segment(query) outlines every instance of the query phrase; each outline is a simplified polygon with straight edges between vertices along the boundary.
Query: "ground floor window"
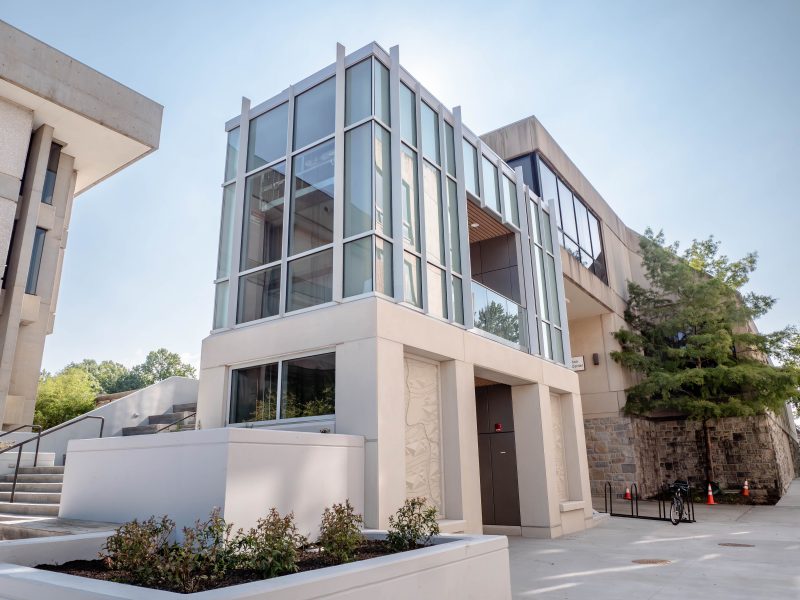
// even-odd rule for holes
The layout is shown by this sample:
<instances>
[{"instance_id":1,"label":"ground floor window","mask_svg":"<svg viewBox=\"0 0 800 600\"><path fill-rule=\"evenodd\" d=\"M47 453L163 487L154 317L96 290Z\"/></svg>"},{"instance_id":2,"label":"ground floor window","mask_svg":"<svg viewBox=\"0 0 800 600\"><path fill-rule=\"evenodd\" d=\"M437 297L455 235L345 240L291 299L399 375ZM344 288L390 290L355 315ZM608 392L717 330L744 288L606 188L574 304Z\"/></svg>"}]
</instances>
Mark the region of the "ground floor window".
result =
<instances>
[{"instance_id":1,"label":"ground floor window","mask_svg":"<svg viewBox=\"0 0 800 600\"><path fill-rule=\"evenodd\" d=\"M335 414L335 353L326 353L233 370L230 411L230 423L268 421Z\"/></svg>"}]
</instances>

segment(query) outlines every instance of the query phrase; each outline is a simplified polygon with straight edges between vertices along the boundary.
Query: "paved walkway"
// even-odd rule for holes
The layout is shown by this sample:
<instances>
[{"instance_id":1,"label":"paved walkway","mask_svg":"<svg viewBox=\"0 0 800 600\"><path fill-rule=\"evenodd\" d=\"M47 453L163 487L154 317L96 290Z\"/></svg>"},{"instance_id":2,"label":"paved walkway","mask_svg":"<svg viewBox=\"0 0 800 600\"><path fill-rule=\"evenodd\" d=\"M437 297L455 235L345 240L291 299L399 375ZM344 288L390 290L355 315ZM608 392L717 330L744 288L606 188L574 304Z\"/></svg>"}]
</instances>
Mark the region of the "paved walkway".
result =
<instances>
[{"instance_id":1,"label":"paved walkway","mask_svg":"<svg viewBox=\"0 0 800 600\"><path fill-rule=\"evenodd\" d=\"M590 531L554 540L537 540L525 538L509 538L511 550L511 575L514 598L590 600L648 600L687 599L800 600L800 479L794 481L789 491L776 506L696 505L697 523L674 526L667 522L618 518L606 519ZM638 564L631 561L643 559L663 559L671 562L663 565ZM749 544L753 547L723 546L719 544Z\"/></svg>"}]
</instances>

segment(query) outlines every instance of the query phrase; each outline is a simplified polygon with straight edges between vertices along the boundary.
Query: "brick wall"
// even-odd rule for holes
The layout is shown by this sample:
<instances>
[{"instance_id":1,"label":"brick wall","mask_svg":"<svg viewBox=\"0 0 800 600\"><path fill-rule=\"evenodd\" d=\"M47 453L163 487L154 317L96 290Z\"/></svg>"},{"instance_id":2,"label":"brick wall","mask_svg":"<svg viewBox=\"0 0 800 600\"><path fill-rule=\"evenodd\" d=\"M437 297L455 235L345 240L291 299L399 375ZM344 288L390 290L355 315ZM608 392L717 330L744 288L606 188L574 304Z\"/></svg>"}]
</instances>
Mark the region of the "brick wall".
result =
<instances>
[{"instance_id":1,"label":"brick wall","mask_svg":"<svg viewBox=\"0 0 800 600\"><path fill-rule=\"evenodd\" d=\"M602 495L605 482L611 480L616 494L635 481L641 496L652 495L665 482L687 478L692 484L702 486L705 481L705 442L701 422L682 419L656 421L620 416L585 420L586 439L592 494ZM776 481L781 495L797 475L800 459L797 444L771 415L743 418L728 418L709 421L714 477L722 488L739 489L747 478L755 496L774 490Z\"/></svg>"}]
</instances>

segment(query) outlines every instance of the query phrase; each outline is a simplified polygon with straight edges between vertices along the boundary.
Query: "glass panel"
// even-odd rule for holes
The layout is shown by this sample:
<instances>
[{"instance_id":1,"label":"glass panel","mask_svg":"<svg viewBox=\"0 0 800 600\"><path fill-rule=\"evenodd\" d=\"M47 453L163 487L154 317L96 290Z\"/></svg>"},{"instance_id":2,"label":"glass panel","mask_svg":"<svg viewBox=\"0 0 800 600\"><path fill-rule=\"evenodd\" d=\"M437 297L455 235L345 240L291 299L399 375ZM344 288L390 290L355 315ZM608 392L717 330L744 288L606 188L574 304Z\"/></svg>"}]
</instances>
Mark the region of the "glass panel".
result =
<instances>
[{"instance_id":1,"label":"glass panel","mask_svg":"<svg viewBox=\"0 0 800 600\"><path fill-rule=\"evenodd\" d=\"M553 247L553 243L550 216L548 212L542 211L541 215L542 219L541 226L544 244L545 249L550 252L554 251ZM558 210L556 206L556 213Z\"/></svg>"},{"instance_id":2,"label":"glass panel","mask_svg":"<svg viewBox=\"0 0 800 600\"><path fill-rule=\"evenodd\" d=\"M37 290L39 273L42 259L43 249L46 233L45 229L36 227L33 243L32 252L26 284L25 293L35 295Z\"/></svg>"},{"instance_id":3,"label":"glass panel","mask_svg":"<svg viewBox=\"0 0 800 600\"><path fill-rule=\"evenodd\" d=\"M563 243L566 250L573 256L578 260L580 260L580 251L578 246L576 242L569 237L564 235L563 239Z\"/></svg>"},{"instance_id":4,"label":"glass panel","mask_svg":"<svg viewBox=\"0 0 800 600\"><path fill-rule=\"evenodd\" d=\"M276 419L278 363L243 369L233 370L233 388L232 392L230 422L234 423L264 421Z\"/></svg>"},{"instance_id":5,"label":"glass panel","mask_svg":"<svg viewBox=\"0 0 800 600\"><path fill-rule=\"evenodd\" d=\"M329 141L295 156L293 160L292 177L292 203L290 217L290 229L289 250L290 256L332 242L333 236L334 156L334 140Z\"/></svg>"},{"instance_id":6,"label":"glass panel","mask_svg":"<svg viewBox=\"0 0 800 600\"><path fill-rule=\"evenodd\" d=\"M549 324L541 321L542 341L542 355L549 359L552 359L553 355L551 344L551 329Z\"/></svg>"},{"instance_id":7,"label":"glass panel","mask_svg":"<svg viewBox=\"0 0 800 600\"><path fill-rule=\"evenodd\" d=\"M550 312L551 313L550 320L554 325L561 325L560 310L554 258L548 254L545 259L546 272L547 292L549 300Z\"/></svg>"},{"instance_id":8,"label":"glass panel","mask_svg":"<svg viewBox=\"0 0 800 600\"><path fill-rule=\"evenodd\" d=\"M562 334L561 330L557 328L553 327L552 330L552 334L553 360L554 360L563 364L565 361Z\"/></svg>"},{"instance_id":9,"label":"glass panel","mask_svg":"<svg viewBox=\"0 0 800 600\"><path fill-rule=\"evenodd\" d=\"M540 158L538 160L540 175L542 192L541 197L544 203L544 207L548 207L551 199L556 207L557 219L557 224L560 229L561 227L560 215L558 213L557 179L555 175Z\"/></svg>"},{"instance_id":10,"label":"glass panel","mask_svg":"<svg viewBox=\"0 0 800 600\"><path fill-rule=\"evenodd\" d=\"M420 273L421 267L419 258L408 252L404 252L403 280L404 282L404 300L418 307L421 307L421 275Z\"/></svg>"},{"instance_id":11,"label":"glass panel","mask_svg":"<svg viewBox=\"0 0 800 600\"><path fill-rule=\"evenodd\" d=\"M372 260L371 235L344 245L344 297L353 296L372 291Z\"/></svg>"},{"instance_id":12,"label":"glass panel","mask_svg":"<svg viewBox=\"0 0 800 600\"><path fill-rule=\"evenodd\" d=\"M438 116L436 112L423 102L421 110L422 146L423 156L431 160L438 165L440 162L440 158Z\"/></svg>"},{"instance_id":13,"label":"glass panel","mask_svg":"<svg viewBox=\"0 0 800 600\"><path fill-rule=\"evenodd\" d=\"M333 133L335 120L335 78L332 78L295 98L294 126L293 134L294 138L293 149L297 149L305 147L313 142Z\"/></svg>"},{"instance_id":14,"label":"glass panel","mask_svg":"<svg viewBox=\"0 0 800 600\"><path fill-rule=\"evenodd\" d=\"M283 365L282 389L281 398L281 419L335 414L335 353L330 353L285 361Z\"/></svg>"},{"instance_id":15,"label":"glass panel","mask_svg":"<svg viewBox=\"0 0 800 600\"><path fill-rule=\"evenodd\" d=\"M286 154L288 119L288 103L285 103L252 120L249 125L247 171L251 170L279 159Z\"/></svg>"},{"instance_id":16,"label":"glass panel","mask_svg":"<svg viewBox=\"0 0 800 600\"><path fill-rule=\"evenodd\" d=\"M602 243L601 239L599 221L592 213L588 213L589 227L592 246L592 258L597 259L602 255Z\"/></svg>"},{"instance_id":17,"label":"glass panel","mask_svg":"<svg viewBox=\"0 0 800 600\"><path fill-rule=\"evenodd\" d=\"M428 307L428 313L441 318L447 318L446 294L447 294L445 275L445 271L428 263L427 269Z\"/></svg>"},{"instance_id":18,"label":"glass panel","mask_svg":"<svg viewBox=\"0 0 800 600\"><path fill-rule=\"evenodd\" d=\"M425 211L426 245L427 258L440 264L444 264L444 245L440 177L440 171L423 160L423 191Z\"/></svg>"},{"instance_id":19,"label":"glass panel","mask_svg":"<svg viewBox=\"0 0 800 600\"><path fill-rule=\"evenodd\" d=\"M455 145L454 134L454 129L449 123L445 122L445 133L446 155L446 170L449 175L456 177Z\"/></svg>"},{"instance_id":20,"label":"glass panel","mask_svg":"<svg viewBox=\"0 0 800 600\"><path fill-rule=\"evenodd\" d=\"M46 204L52 205L53 201L53 196L57 173L61 150L61 146L55 143L51 143L42 194L41 201Z\"/></svg>"},{"instance_id":21,"label":"glass panel","mask_svg":"<svg viewBox=\"0 0 800 600\"><path fill-rule=\"evenodd\" d=\"M532 217L532 236L535 243L541 245L541 235L540 233L541 227L539 215L538 206L533 200L529 201L530 209Z\"/></svg>"},{"instance_id":22,"label":"glass panel","mask_svg":"<svg viewBox=\"0 0 800 600\"><path fill-rule=\"evenodd\" d=\"M229 281L224 281L215 285L215 303L212 329L218 329L226 326L227 322L227 317L229 293Z\"/></svg>"},{"instance_id":23,"label":"glass panel","mask_svg":"<svg viewBox=\"0 0 800 600\"><path fill-rule=\"evenodd\" d=\"M403 225L403 234L404 242L416 250L420 250L419 229L418 204L417 177L417 166L416 153L403 145L400 160L401 158L401 193Z\"/></svg>"},{"instance_id":24,"label":"glass panel","mask_svg":"<svg viewBox=\"0 0 800 600\"><path fill-rule=\"evenodd\" d=\"M477 151L475 147L465 140L463 140L464 172L466 190L476 196L480 196L479 183L478 168Z\"/></svg>"},{"instance_id":25,"label":"glass panel","mask_svg":"<svg viewBox=\"0 0 800 600\"><path fill-rule=\"evenodd\" d=\"M574 202L578 234L578 238L577 241L582 248L590 253L592 249L591 244L591 237L589 229L588 211L582 201L576 196L575 197Z\"/></svg>"},{"instance_id":26,"label":"glass panel","mask_svg":"<svg viewBox=\"0 0 800 600\"><path fill-rule=\"evenodd\" d=\"M461 255L459 225L458 211L457 192L456 182L448 178L447 180L448 212L450 239L451 269L457 273L461 273Z\"/></svg>"},{"instance_id":27,"label":"glass panel","mask_svg":"<svg viewBox=\"0 0 800 600\"><path fill-rule=\"evenodd\" d=\"M277 315L279 311L280 265L243 276L239 278L239 289L237 309L237 323L242 323Z\"/></svg>"},{"instance_id":28,"label":"glass panel","mask_svg":"<svg viewBox=\"0 0 800 600\"><path fill-rule=\"evenodd\" d=\"M560 179L558 182L559 202L561 213L561 225L564 233L574 240L577 240L577 231L573 206L572 193Z\"/></svg>"},{"instance_id":29,"label":"glass panel","mask_svg":"<svg viewBox=\"0 0 800 600\"><path fill-rule=\"evenodd\" d=\"M228 132L225 165L225 171L224 180L227 181L234 179L236 175L238 159L238 155L240 135L240 129L238 127Z\"/></svg>"},{"instance_id":30,"label":"glass panel","mask_svg":"<svg viewBox=\"0 0 800 600\"><path fill-rule=\"evenodd\" d=\"M452 279L453 301L454 321L460 324L464 324L463 290L462 280L454 276Z\"/></svg>"},{"instance_id":31,"label":"glass panel","mask_svg":"<svg viewBox=\"0 0 800 600\"><path fill-rule=\"evenodd\" d=\"M484 192L484 201L487 206L499 213L501 212L499 197L497 168L485 157L482 157L483 180Z\"/></svg>"},{"instance_id":32,"label":"glass panel","mask_svg":"<svg viewBox=\"0 0 800 600\"><path fill-rule=\"evenodd\" d=\"M517 343L522 347L526 347L525 326L525 310L513 301L474 281L472 281L474 320L475 327L509 341Z\"/></svg>"},{"instance_id":33,"label":"glass panel","mask_svg":"<svg viewBox=\"0 0 800 600\"><path fill-rule=\"evenodd\" d=\"M246 270L281 259L282 228L283 222L285 179L285 163L281 163L247 178L245 188L244 211L245 209L242 235L241 258L240 270Z\"/></svg>"},{"instance_id":34,"label":"glass panel","mask_svg":"<svg viewBox=\"0 0 800 600\"><path fill-rule=\"evenodd\" d=\"M332 250L325 251L313 254L293 261L289 263L287 299L287 311L292 311L331 301L332 297Z\"/></svg>"},{"instance_id":35,"label":"glass panel","mask_svg":"<svg viewBox=\"0 0 800 600\"><path fill-rule=\"evenodd\" d=\"M401 83L400 90L400 111L401 139L405 140L413 146L417 146L416 131L416 127L415 94L406 86Z\"/></svg>"},{"instance_id":36,"label":"glass panel","mask_svg":"<svg viewBox=\"0 0 800 600\"><path fill-rule=\"evenodd\" d=\"M392 236L392 214L391 191L391 152L390 133L379 125L375 125L375 144L374 148L375 154L375 178L376 228L385 235Z\"/></svg>"},{"instance_id":37,"label":"glass panel","mask_svg":"<svg viewBox=\"0 0 800 600\"><path fill-rule=\"evenodd\" d=\"M384 65L377 60L374 60L375 82L375 116L387 125L391 126L390 111L389 71Z\"/></svg>"},{"instance_id":38,"label":"glass panel","mask_svg":"<svg viewBox=\"0 0 800 600\"><path fill-rule=\"evenodd\" d=\"M344 236L348 237L372 229L372 200L371 145L372 131L370 122L350 130L345 135L344 228Z\"/></svg>"},{"instance_id":39,"label":"glass panel","mask_svg":"<svg viewBox=\"0 0 800 600\"><path fill-rule=\"evenodd\" d=\"M390 296L394 295L393 287L392 264L392 256L393 244L376 236L375 240L376 244L375 250L376 254L376 291Z\"/></svg>"},{"instance_id":40,"label":"glass panel","mask_svg":"<svg viewBox=\"0 0 800 600\"><path fill-rule=\"evenodd\" d=\"M221 210L221 216L218 254L217 279L230 275L232 248L234 218L233 217L235 184L227 185L223 190L223 198Z\"/></svg>"},{"instance_id":41,"label":"glass panel","mask_svg":"<svg viewBox=\"0 0 800 600\"><path fill-rule=\"evenodd\" d=\"M545 280L546 280L544 262L542 250L538 247L535 247L535 255L537 274L535 278L536 288L536 293L539 309L539 315L543 318L549 320L549 309L547 301L546 287Z\"/></svg>"},{"instance_id":42,"label":"glass panel","mask_svg":"<svg viewBox=\"0 0 800 600\"><path fill-rule=\"evenodd\" d=\"M516 184L511 179L504 175L503 177L504 183L504 214L512 223L518 227L520 226L516 192Z\"/></svg>"},{"instance_id":43,"label":"glass panel","mask_svg":"<svg viewBox=\"0 0 800 600\"><path fill-rule=\"evenodd\" d=\"M345 100L345 127L371 115L372 111L371 103L372 99L371 87L372 71L371 59L367 59L347 69L345 76L346 83Z\"/></svg>"}]
</instances>

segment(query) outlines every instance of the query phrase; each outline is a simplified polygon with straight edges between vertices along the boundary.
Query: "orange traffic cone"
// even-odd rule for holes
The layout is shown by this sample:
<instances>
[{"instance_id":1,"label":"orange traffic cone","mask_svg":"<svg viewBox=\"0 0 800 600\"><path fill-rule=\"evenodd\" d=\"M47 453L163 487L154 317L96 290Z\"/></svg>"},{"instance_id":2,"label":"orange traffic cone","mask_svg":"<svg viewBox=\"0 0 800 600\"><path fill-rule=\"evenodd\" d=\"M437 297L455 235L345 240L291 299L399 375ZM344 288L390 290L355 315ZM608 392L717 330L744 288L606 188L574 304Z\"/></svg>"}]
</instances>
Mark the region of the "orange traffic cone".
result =
<instances>
[{"instance_id":1,"label":"orange traffic cone","mask_svg":"<svg viewBox=\"0 0 800 600\"><path fill-rule=\"evenodd\" d=\"M710 483L709 482L708 487L707 501L706 504L708 505L712 505L716 504L714 500L713 494Z\"/></svg>"},{"instance_id":2,"label":"orange traffic cone","mask_svg":"<svg viewBox=\"0 0 800 600\"><path fill-rule=\"evenodd\" d=\"M629 487L626 487L626 490L623 499L628 500L632 500L631 492Z\"/></svg>"},{"instance_id":3,"label":"orange traffic cone","mask_svg":"<svg viewBox=\"0 0 800 600\"><path fill-rule=\"evenodd\" d=\"M744 485L742 491L742 496L747 497L751 496L750 495L749 486L748 480L745 480Z\"/></svg>"}]
</instances>

